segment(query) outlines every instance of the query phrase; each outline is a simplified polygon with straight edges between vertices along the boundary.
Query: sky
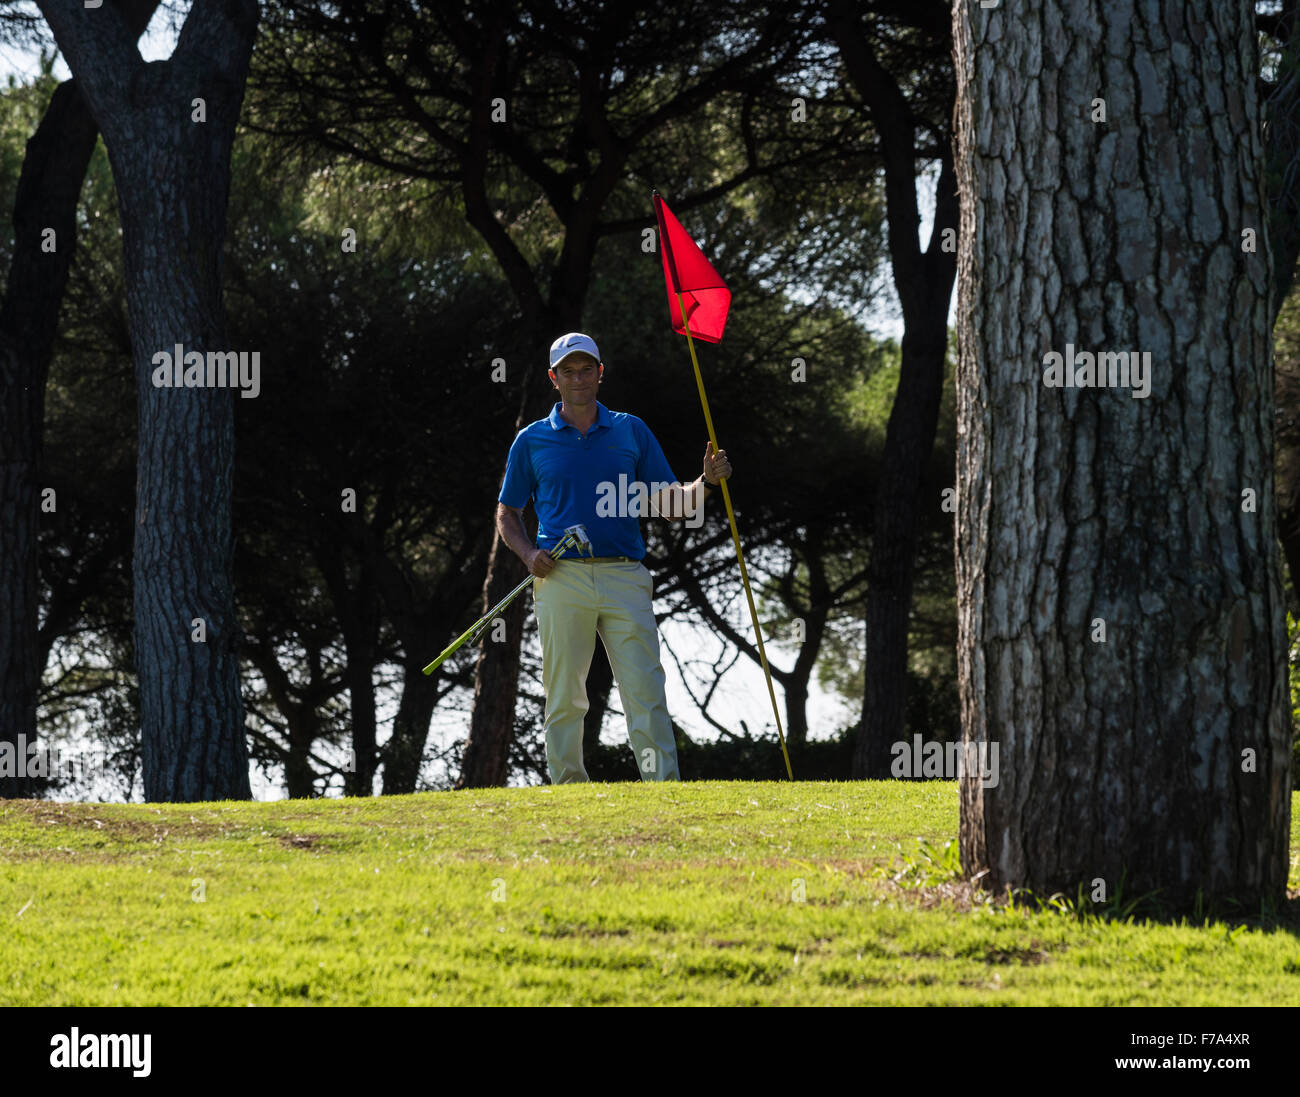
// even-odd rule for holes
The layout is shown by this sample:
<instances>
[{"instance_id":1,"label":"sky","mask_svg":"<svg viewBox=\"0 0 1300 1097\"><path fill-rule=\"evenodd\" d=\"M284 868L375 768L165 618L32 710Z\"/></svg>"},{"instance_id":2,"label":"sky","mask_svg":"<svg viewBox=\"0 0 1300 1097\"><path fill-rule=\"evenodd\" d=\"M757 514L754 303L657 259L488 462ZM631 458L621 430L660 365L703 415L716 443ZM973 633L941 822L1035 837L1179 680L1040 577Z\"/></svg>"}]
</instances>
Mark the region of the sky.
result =
<instances>
[{"instance_id":1,"label":"sky","mask_svg":"<svg viewBox=\"0 0 1300 1097\"><path fill-rule=\"evenodd\" d=\"M765 679L761 668L744 658L723 678L710 709L713 717L738 729L742 719L753 734L770 733L779 766L775 724ZM660 653L667 677L667 695L670 711L687 732L708 742L717 735L700 717L666 648ZM853 706L820 689L814 679L808 703L810 738L821 739L858 718ZM723 645L709 629L680 623L666 623L660 628L665 641L683 658L711 661ZM883 278L884 297L865 318L876 338L902 340L902 321L891 279ZM139 45L144 60L162 60L170 56L176 38L165 12L160 9ZM39 73L39 53L0 44L0 80L12 73L25 80ZM465 716L451 713L435 718L430 734L430 749L465 735ZM921 240L928 243L933 219L934 173L927 173L919 183L918 201L921 215ZM764 641L770 663L785 668L793 663L793 650L775 641L764 629ZM257 799L274 799L284 796L282 787L253 772L253 793ZM610 716L604 725L602 742L627 742L622 719ZM734 602L738 613L734 622L743 635L754 636L743 594ZM737 464L732 486L736 508L742 507L746 488L743 465ZM59 57L53 71L59 79L67 79L70 71ZM784 700L780 684L773 682L784 725L785 719ZM391 721L395 705L379 715ZM611 706L618 706L617 689L611 692ZM697 694L703 692L699 683L693 684ZM949 323L956 309L954 296ZM719 439L721 447L727 448L727 439Z\"/></svg>"}]
</instances>

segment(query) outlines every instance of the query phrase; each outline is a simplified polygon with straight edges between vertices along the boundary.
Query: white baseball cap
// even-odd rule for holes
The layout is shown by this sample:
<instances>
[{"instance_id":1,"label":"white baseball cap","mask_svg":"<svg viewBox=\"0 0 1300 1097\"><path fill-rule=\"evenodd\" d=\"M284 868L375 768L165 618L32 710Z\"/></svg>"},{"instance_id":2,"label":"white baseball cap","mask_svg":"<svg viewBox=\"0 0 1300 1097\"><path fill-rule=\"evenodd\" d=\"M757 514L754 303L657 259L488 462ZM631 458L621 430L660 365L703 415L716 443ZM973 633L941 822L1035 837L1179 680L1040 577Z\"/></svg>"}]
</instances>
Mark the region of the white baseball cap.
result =
<instances>
[{"instance_id":1,"label":"white baseball cap","mask_svg":"<svg viewBox=\"0 0 1300 1097\"><path fill-rule=\"evenodd\" d=\"M550 368L554 369L562 360L575 353L584 353L593 357L598 363L602 361L595 341L585 334L573 332L562 336L554 341L550 348L549 356Z\"/></svg>"}]
</instances>

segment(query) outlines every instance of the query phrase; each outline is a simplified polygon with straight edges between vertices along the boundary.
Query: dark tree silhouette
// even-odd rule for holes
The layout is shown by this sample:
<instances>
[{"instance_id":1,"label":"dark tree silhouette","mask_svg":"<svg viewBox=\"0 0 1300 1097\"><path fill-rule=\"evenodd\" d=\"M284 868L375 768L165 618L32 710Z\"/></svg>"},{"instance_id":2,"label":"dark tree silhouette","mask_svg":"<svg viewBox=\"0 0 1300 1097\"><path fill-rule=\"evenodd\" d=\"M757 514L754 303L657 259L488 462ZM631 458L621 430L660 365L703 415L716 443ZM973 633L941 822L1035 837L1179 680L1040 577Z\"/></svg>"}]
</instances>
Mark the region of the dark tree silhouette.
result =
<instances>
[{"instance_id":1,"label":"dark tree silhouette","mask_svg":"<svg viewBox=\"0 0 1300 1097\"><path fill-rule=\"evenodd\" d=\"M902 306L904 326L899 382L890 415L875 506L868 570L865 675L861 725L853 769L857 777L881 779L890 776L891 744L904 737L909 636L922 484L936 436L947 350L947 318L956 271L955 233L959 212L948 123L955 95L948 59L952 37L945 3L882 4L873 37L862 20L860 6L845 0L831 0L826 18L845 70L879 134L883 157L893 280ZM928 248L920 249L917 195L918 129L930 135L924 145L941 166L935 194L935 214ZM898 76L888 70L878 57L881 13L902 24L906 47L891 43L895 52L902 52L906 80L918 72L924 101L910 104Z\"/></svg>"},{"instance_id":2,"label":"dark tree silhouette","mask_svg":"<svg viewBox=\"0 0 1300 1097\"><path fill-rule=\"evenodd\" d=\"M37 741L36 703L49 644L38 642L38 536L42 482L42 444L46 386L61 306L77 243L76 210L85 175L98 135L95 121L74 79L57 86L39 127L28 142L13 211L14 250L0 312L0 740L18 745L20 734L28 744ZM137 0L122 4L122 18L133 41L145 30L159 0ZM31 794L30 780L0 774L0 798Z\"/></svg>"},{"instance_id":3,"label":"dark tree silhouette","mask_svg":"<svg viewBox=\"0 0 1300 1097\"><path fill-rule=\"evenodd\" d=\"M226 351L222 280L222 257L231 152L258 15L256 0L195 0L169 61L144 63L120 6L87 9L81 0L40 0L40 6L104 137L117 189L139 410L138 478L134 567L135 647L139 672L145 797L150 800L246 799L250 794L247 750L243 726L232 582L231 494L234 438L232 391L225 388L163 388L153 386L154 354L182 345L187 352ZM196 621L202 621L206 641L195 642Z\"/></svg>"}]
</instances>

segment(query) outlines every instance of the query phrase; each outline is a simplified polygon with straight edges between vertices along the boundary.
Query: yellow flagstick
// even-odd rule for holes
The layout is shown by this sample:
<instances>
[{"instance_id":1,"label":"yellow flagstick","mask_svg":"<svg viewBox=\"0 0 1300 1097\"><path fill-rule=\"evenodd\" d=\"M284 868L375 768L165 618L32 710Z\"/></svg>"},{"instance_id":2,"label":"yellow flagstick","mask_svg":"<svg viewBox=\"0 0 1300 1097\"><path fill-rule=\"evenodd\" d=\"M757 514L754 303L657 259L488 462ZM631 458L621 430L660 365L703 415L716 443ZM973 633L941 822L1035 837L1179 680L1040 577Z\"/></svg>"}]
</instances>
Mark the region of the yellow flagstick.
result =
<instances>
[{"instance_id":1,"label":"yellow flagstick","mask_svg":"<svg viewBox=\"0 0 1300 1097\"><path fill-rule=\"evenodd\" d=\"M735 518L726 478L720 484L746 595L777 728L788 777L793 780L792 770L784 736L773 685L755 605L749 584ZM694 370L713 453L717 453L719 449L700 369L694 348L681 291L677 295Z\"/></svg>"}]
</instances>

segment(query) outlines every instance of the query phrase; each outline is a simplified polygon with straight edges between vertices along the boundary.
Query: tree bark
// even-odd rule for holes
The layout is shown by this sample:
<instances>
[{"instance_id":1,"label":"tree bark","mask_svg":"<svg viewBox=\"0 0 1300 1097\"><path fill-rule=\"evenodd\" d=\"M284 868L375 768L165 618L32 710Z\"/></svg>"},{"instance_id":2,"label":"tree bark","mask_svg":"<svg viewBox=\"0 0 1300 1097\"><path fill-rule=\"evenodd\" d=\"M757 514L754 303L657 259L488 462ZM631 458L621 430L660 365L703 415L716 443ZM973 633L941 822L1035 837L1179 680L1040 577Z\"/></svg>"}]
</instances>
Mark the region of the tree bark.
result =
<instances>
[{"instance_id":1,"label":"tree bark","mask_svg":"<svg viewBox=\"0 0 1300 1097\"><path fill-rule=\"evenodd\" d=\"M969 766L961 781L961 863L987 885L1112 899L1155 891L1167 910L1231 900L1250 908L1282 900L1287 877L1289 716L1283 603L1275 528L1269 257L1255 38L1248 3L1198 7L1154 0L1128 7L1065 0L1035 20L963 3L954 6L962 221L960 237L957 587L963 736L969 750L998 748L996 785ZM1048 353L1149 352L1149 398L1133 398L1142 386L1048 387ZM1243 253L1241 230L1257 228L1260 251ZM1106 121L1092 121L1093 99L1105 99Z\"/></svg>"},{"instance_id":2,"label":"tree bark","mask_svg":"<svg viewBox=\"0 0 1300 1097\"><path fill-rule=\"evenodd\" d=\"M37 741L37 702L48 643L38 643L39 591L38 537L45 391L63 296L76 249L76 212L84 177L99 134L95 121L74 80L58 85L39 126L27 145L13 210L14 250L0 314L0 607L0 742ZM140 0L122 7L129 34L137 38L151 17L158 0ZM16 776L0 776L0 799L32 794L32 781ZM46 230L53 230L54 251L45 250Z\"/></svg>"},{"instance_id":3,"label":"tree bark","mask_svg":"<svg viewBox=\"0 0 1300 1097\"><path fill-rule=\"evenodd\" d=\"M239 687L238 634L233 604L231 506L234 433L232 392L225 388L166 388L153 386L154 356L182 344L185 352L227 351L220 279L231 152L258 16L256 0L195 1L170 61L143 63L119 8L86 9L80 0L40 0L40 6L105 138L119 201L129 316L139 395L139 455L134 566L135 638L140 685L145 799L183 801L250 797L248 760ZM194 119L195 99L204 99L206 121Z\"/></svg>"},{"instance_id":4,"label":"tree bark","mask_svg":"<svg viewBox=\"0 0 1300 1097\"><path fill-rule=\"evenodd\" d=\"M934 446L945 371L947 311L956 264L930 298L927 318L904 333L899 385L889 419L873 522L873 533L869 559L866 616L866 650L862 721L854 759L854 777L880 779L890 776L891 744L904 739L908 651L919 514L924 502L921 494L924 476Z\"/></svg>"},{"instance_id":5,"label":"tree bark","mask_svg":"<svg viewBox=\"0 0 1300 1097\"><path fill-rule=\"evenodd\" d=\"M84 176L98 135L94 122L74 82L60 83L36 132L28 142L14 207L15 244L0 321L0 364L3 399L0 403L0 632L0 740L18 746L20 734L28 743L36 741L36 706L42 669L37 642L39 594L38 536L44 397L59 312L76 244L76 208ZM0 775L0 798L32 795L30 778ZM42 251L42 235L47 228L55 230L53 253Z\"/></svg>"},{"instance_id":6,"label":"tree bark","mask_svg":"<svg viewBox=\"0 0 1300 1097\"><path fill-rule=\"evenodd\" d=\"M377 765L377 711L373 670L380 659L380 592L374 561L358 537L351 543L359 559L353 572L346 553L336 551L347 535L341 532L334 541L318 545L315 551L316 561L339 621L345 653L345 665L342 677L348 693L353 761L345 779L345 796L369 796L373 794L373 780Z\"/></svg>"},{"instance_id":7,"label":"tree bark","mask_svg":"<svg viewBox=\"0 0 1300 1097\"><path fill-rule=\"evenodd\" d=\"M363 562L359 569L356 587L350 590L343 568L336 566L337 561L320 561L342 624L346 663L343 677L348 691L352 738L353 768L346 782L346 796L371 796L377 764L377 713L374 678L374 668L379 659L380 606L378 592L369 562Z\"/></svg>"},{"instance_id":8,"label":"tree bark","mask_svg":"<svg viewBox=\"0 0 1300 1097\"><path fill-rule=\"evenodd\" d=\"M476 667L474 699L471 722L456 788L501 786L507 782L509 749L512 741L524 614L529 598L521 595L500 614L506 628L503 640L496 643L489 632L481 647ZM520 562L498 537L491 552L483 606L484 612L503 598L527 573Z\"/></svg>"},{"instance_id":9,"label":"tree bark","mask_svg":"<svg viewBox=\"0 0 1300 1097\"><path fill-rule=\"evenodd\" d=\"M531 611L532 591L515 599L500 616L506 628L503 640L494 642L490 629L482 643L475 673L475 691L470 726L456 788L503 786L507 782L509 751L513 741L524 614ZM496 534L490 552L482 606L483 614L504 598L528 573L521 562ZM525 408L518 421L519 429L541 417L539 397L541 386L525 383ZM525 511L525 527L535 540L536 520L531 505Z\"/></svg>"},{"instance_id":10,"label":"tree bark","mask_svg":"<svg viewBox=\"0 0 1300 1097\"><path fill-rule=\"evenodd\" d=\"M1291 578L1293 593L1292 614L1300 619L1300 508L1281 506L1279 510L1279 537L1284 556Z\"/></svg>"},{"instance_id":11,"label":"tree bark","mask_svg":"<svg viewBox=\"0 0 1300 1097\"><path fill-rule=\"evenodd\" d=\"M1264 107L1268 189L1268 233L1273 262L1272 316L1274 321L1290 289L1300 251L1300 59L1297 52L1297 0L1286 0L1269 30L1277 40L1281 54L1276 79ZM1290 363L1277 370L1276 396L1280 414L1277 438L1280 484L1294 484L1297 461L1296 429L1286 422L1287 399L1295 389L1294 367ZM1292 614L1300 617L1300 501L1293 495L1279 498L1278 525L1283 554L1292 580Z\"/></svg>"},{"instance_id":12,"label":"tree bark","mask_svg":"<svg viewBox=\"0 0 1300 1097\"><path fill-rule=\"evenodd\" d=\"M1278 42L1280 57L1276 78L1264 107L1264 127L1267 162L1269 242L1272 250L1274 275L1272 313L1275 317L1290 289L1300 251L1300 55L1296 0L1285 0L1271 31Z\"/></svg>"}]
</instances>

